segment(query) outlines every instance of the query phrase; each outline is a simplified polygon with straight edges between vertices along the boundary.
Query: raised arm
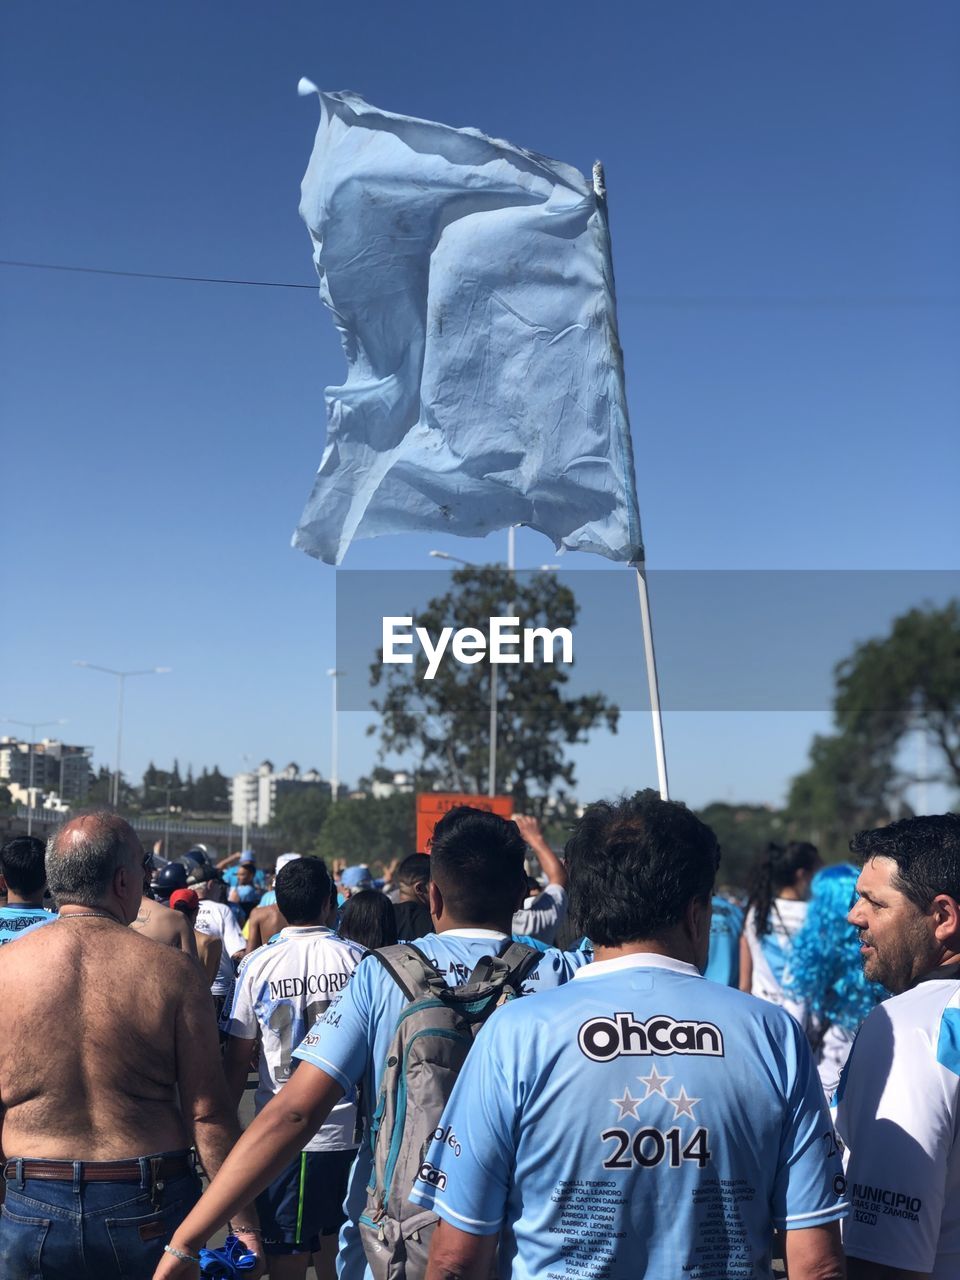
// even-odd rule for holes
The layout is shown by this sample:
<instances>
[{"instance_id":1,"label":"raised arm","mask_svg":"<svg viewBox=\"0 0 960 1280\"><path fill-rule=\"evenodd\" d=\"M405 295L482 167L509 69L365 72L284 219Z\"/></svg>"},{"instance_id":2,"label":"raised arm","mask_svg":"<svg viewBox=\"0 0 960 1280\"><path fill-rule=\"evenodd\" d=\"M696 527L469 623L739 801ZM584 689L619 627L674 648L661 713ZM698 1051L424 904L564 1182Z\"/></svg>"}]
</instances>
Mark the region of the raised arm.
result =
<instances>
[{"instance_id":1,"label":"raised arm","mask_svg":"<svg viewBox=\"0 0 960 1280\"><path fill-rule=\"evenodd\" d=\"M513 820L517 825L524 840L535 854L549 883L565 887L567 878L565 867L544 838L538 821L535 817L526 815L515 815Z\"/></svg>"}]
</instances>

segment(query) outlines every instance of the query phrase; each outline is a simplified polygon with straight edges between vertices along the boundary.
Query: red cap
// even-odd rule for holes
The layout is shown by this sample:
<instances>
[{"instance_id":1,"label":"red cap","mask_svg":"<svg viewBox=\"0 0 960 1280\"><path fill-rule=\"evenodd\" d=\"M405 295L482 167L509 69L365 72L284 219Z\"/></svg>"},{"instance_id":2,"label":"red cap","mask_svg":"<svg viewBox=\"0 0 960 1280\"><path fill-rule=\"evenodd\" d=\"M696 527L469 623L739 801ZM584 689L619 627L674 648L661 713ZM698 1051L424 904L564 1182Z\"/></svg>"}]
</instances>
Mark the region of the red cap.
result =
<instances>
[{"instance_id":1,"label":"red cap","mask_svg":"<svg viewBox=\"0 0 960 1280\"><path fill-rule=\"evenodd\" d=\"M180 889L173 892L169 900L169 904L171 908L176 908L178 903L183 903L188 910L193 911L198 909L199 905L199 898L196 892L191 889Z\"/></svg>"}]
</instances>

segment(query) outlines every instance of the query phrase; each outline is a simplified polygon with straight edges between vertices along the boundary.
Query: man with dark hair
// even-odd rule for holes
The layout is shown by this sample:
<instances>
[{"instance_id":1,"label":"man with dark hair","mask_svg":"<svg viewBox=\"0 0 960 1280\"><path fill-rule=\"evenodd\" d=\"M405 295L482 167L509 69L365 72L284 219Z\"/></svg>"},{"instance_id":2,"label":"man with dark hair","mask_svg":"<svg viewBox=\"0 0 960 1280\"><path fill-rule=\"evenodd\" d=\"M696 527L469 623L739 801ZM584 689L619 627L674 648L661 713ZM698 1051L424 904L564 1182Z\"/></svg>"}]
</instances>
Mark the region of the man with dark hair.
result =
<instances>
[{"instance_id":1,"label":"man with dark hair","mask_svg":"<svg viewBox=\"0 0 960 1280\"><path fill-rule=\"evenodd\" d=\"M393 883L398 892L398 899L394 906L395 918L398 938L411 941L431 933L433 928L428 902L428 887L430 876L430 858L427 854L415 853L403 859L397 867L393 877Z\"/></svg>"},{"instance_id":2,"label":"man with dark hair","mask_svg":"<svg viewBox=\"0 0 960 1280\"><path fill-rule=\"evenodd\" d=\"M324 863L316 857L296 858L281 868L276 877L277 906L288 923L275 942L250 954L242 964L229 1013L222 1019L227 1038L223 1066L234 1101L239 1105L258 1035L262 1038L256 1108L258 1114L290 1078L294 1052L307 1031L341 993L363 955L363 949L337 936L330 927L336 913L336 889ZM257 1201L272 1280L303 1280L312 1253L320 1280L333 1280L337 1233L344 1220L342 1205L357 1145L355 1092L351 1090L333 1109L326 1120L295 1158L277 1173Z\"/></svg>"},{"instance_id":3,"label":"man with dark hair","mask_svg":"<svg viewBox=\"0 0 960 1280\"><path fill-rule=\"evenodd\" d=\"M257 1117L200 1203L183 1224L173 1244L193 1253L243 1201L262 1190L275 1170L292 1160L341 1098L360 1084L367 1133L353 1168L345 1208L349 1220L341 1233L340 1280L361 1280L366 1264L356 1224L366 1201L366 1188L371 1172L370 1118L377 1102L387 1051L407 998L374 954L363 959L338 1001L317 1022L293 1054L301 1062L288 1083ZM436 932L418 940L417 946L451 987L464 983L483 956L500 955L510 944L511 917L525 894L524 841L512 821L462 805L448 812L434 829L428 902ZM560 953L548 950L520 989L525 994L565 982L569 969ZM157 1277L186 1275L168 1262Z\"/></svg>"},{"instance_id":4,"label":"man with dark hair","mask_svg":"<svg viewBox=\"0 0 960 1280\"><path fill-rule=\"evenodd\" d=\"M479 1280L494 1273L498 1241L501 1278L601 1276L614 1280L710 1280L770 1276L773 1229L785 1230L790 1280L839 1280L844 1271L839 1235L841 1169L816 1069L800 1028L783 1010L703 979L719 850L714 833L684 807L646 792L617 804L593 805L580 822L565 852L572 912L595 947L595 963L577 971L571 984L522 1005L504 1005L483 1027L461 1073L415 1184L412 1200L439 1215L426 1280Z\"/></svg>"},{"instance_id":5,"label":"man with dark hair","mask_svg":"<svg viewBox=\"0 0 960 1280\"><path fill-rule=\"evenodd\" d=\"M847 1178L854 1215L843 1225L850 1280L888 1280L924 1276L954 1280L960 1273L960 894L960 814L909 818L856 836L849 846L862 862L856 900L847 919L859 930L864 975L894 993L868 1015L857 1036L837 1092L837 1130L847 1149Z\"/></svg>"},{"instance_id":6,"label":"man with dark hair","mask_svg":"<svg viewBox=\"0 0 960 1280\"><path fill-rule=\"evenodd\" d=\"M59 919L0 950L0 1099L6 1202L0 1221L0 1275L97 1280L150 1274L174 1229L200 1191L190 1149L193 1144L211 1177L238 1134L223 1079L210 998L198 963L178 951L143 937L130 928L141 901L147 859L134 830L115 813L98 811L71 818L49 841L46 856L47 881L60 906Z\"/></svg>"},{"instance_id":7,"label":"man with dark hair","mask_svg":"<svg viewBox=\"0 0 960 1280\"><path fill-rule=\"evenodd\" d=\"M11 838L0 849L0 875L6 884L7 902L0 910L0 946L11 941L26 929L56 920L55 914L43 908L43 899L46 886L45 847L42 841L32 836Z\"/></svg>"}]
</instances>

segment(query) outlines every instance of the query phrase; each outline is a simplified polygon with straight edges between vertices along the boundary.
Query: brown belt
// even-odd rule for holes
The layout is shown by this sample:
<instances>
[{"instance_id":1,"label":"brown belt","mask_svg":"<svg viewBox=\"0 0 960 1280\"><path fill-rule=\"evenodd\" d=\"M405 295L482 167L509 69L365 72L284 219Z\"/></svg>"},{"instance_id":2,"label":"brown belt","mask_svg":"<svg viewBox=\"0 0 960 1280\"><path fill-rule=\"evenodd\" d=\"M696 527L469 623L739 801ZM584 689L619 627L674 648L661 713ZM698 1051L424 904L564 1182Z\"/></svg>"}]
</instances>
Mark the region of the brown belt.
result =
<instances>
[{"instance_id":1,"label":"brown belt","mask_svg":"<svg viewBox=\"0 0 960 1280\"><path fill-rule=\"evenodd\" d=\"M74 1181L74 1165L71 1161L25 1159L21 1161L8 1159L3 1170L5 1179L12 1180L21 1177L25 1180L41 1180ZM103 1162L80 1162L79 1182L123 1182L140 1181L142 1177L141 1162L135 1158L121 1161ZM161 1158L145 1158L146 1172L156 1180L165 1180L187 1175L193 1171L192 1153L186 1152Z\"/></svg>"}]
</instances>

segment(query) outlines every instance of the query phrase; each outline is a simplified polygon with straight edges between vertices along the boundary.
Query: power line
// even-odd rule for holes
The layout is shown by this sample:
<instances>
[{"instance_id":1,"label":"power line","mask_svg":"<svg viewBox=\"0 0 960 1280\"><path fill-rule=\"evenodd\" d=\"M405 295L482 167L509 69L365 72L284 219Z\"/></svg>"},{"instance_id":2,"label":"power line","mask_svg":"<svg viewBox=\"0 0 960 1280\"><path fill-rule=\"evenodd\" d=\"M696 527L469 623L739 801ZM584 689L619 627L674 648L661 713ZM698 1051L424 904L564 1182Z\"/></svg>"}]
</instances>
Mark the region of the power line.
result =
<instances>
[{"instance_id":1,"label":"power line","mask_svg":"<svg viewBox=\"0 0 960 1280\"><path fill-rule=\"evenodd\" d=\"M645 307L652 309L710 309L715 308L757 310L795 309L802 310L885 309L898 308L957 307L960 297L949 295L824 296L756 295L639 295L625 294L618 297L620 305ZM142 272L15 260L0 260L0 266L39 270L88 274L137 279L317 291L318 283L312 284Z\"/></svg>"},{"instance_id":2,"label":"power line","mask_svg":"<svg viewBox=\"0 0 960 1280\"><path fill-rule=\"evenodd\" d=\"M307 284L179 275L116 270L72 265L43 263L11 260L0 260L0 266L4 266L53 271L103 275L116 277L244 286L295 289L308 289L316 291L318 284Z\"/></svg>"}]
</instances>

